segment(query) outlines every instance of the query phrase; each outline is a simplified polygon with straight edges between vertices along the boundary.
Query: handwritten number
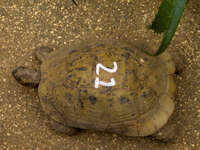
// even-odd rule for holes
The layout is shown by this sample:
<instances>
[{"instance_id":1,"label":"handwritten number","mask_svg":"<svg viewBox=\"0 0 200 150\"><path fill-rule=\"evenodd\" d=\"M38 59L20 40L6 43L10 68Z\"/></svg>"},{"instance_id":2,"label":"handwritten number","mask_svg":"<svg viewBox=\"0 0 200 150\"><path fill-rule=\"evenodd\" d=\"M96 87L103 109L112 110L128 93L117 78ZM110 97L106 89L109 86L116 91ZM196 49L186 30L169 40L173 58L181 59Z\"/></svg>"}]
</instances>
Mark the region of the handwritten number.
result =
<instances>
[{"instance_id":1,"label":"handwritten number","mask_svg":"<svg viewBox=\"0 0 200 150\"><path fill-rule=\"evenodd\" d=\"M103 70L108 71L106 72L112 73L116 72L118 67L116 62L113 62L114 66L114 68L113 69L107 68L101 64L97 64L96 67L96 74L99 75L100 68ZM95 84L95 88L97 88L100 86L98 85L107 86L115 86L116 85L115 80L114 78L111 78L110 82L106 82L102 81L99 80L99 77L96 77Z\"/></svg>"},{"instance_id":2,"label":"handwritten number","mask_svg":"<svg viewBox=\"0 0 200 150\"><path fill-rule=\"evenodd\" d=\"M107 68L101 64L97 64L96 67L96 74L99 75L99 74L100 67L103 71L104 70L110 73L113 73L117 71L117 64L118 63L114 62L113 61L114 67L113 69Z\"/></svg>"}]
</instances>

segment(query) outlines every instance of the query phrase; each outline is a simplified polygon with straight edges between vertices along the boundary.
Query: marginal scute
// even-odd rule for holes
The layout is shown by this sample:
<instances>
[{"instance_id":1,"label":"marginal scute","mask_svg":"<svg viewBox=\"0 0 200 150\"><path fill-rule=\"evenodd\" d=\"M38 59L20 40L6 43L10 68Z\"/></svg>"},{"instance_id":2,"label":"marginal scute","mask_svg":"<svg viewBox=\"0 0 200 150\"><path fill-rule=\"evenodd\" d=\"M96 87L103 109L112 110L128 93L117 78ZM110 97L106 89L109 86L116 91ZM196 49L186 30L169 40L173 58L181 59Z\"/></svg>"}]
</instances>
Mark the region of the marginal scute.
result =
<instances>
[{"instance_id":1,"label":"marginal scute","mask_svg":"<svg viewBox=\"0 0 200 150\"><path fill-rule=\"evenodd\" d=\"M159 130L162 127L166 124L169 118L173 112L174 110L174 104L172 99L167 95L163 95L160 99L159 103L154 109L147 113L149 113L143 118L145 119L141 119L139 122L140 125L138 129L138 136L147 136L152 134Z\"/></svg>"},{"instance_id":2,"label":"marginal scute","mask_svg":"<svg viewBox=\"0 0 200 150\"><path fill-rule=\"evenodd\" d=\"M168 54L170 53L165 52L167 53L163 53L160 57L165 61L166 68L167 66L168 74L174 74L176 70L175 64L174 63L170 55Z\"/></svg>"},{"instance_id":3,"label":"marginal scute","mask_svg":"<svg viewBox=\"0 0 200 150\"><path fill-rule=\"evenodd\" d=\"M175 75L170 74L172 75L168 75L168 86L167 87L168 95L173 98L175 94L176 89L176 85L174 79L173 75L174 76Z\"/></svg>"}]
</instances>

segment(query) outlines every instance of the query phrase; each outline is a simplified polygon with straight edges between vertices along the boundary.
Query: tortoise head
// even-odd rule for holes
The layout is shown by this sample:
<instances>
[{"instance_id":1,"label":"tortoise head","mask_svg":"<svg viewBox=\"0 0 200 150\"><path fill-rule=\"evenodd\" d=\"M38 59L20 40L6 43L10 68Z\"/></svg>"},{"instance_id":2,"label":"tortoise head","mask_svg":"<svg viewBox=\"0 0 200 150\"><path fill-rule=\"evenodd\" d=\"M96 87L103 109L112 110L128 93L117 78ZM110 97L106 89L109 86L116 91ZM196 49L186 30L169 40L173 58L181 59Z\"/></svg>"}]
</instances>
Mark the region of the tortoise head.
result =
<instances>
[{"instance_id":1,"label":"tortoise head","mask_svg":"<svg viewBox=\"0 0 200 150\"><path fill-rule=\"evenodd\" d=\"M40 71L34 70L36 69L32 69L25 67L20 66L18 67L12 71L12 74L15 79L21 84L25 86L28 86L36 88L38 87L40 80Z\"/></svg>"},{"instance_id":2,"label":"tortoise head","mask_svg":"<svg viewBox=\"0 0 200 150\"><path fill-rule=\"evenodd\" d=\"M12 71L12 74L15 79L21 84L25 86L29 86L32 87L37 88L39 84L41 76L41 74L39 70L32 69L27 67L20 66L18 67ZM46 58L49 54L49 53L53 51L54 50L50 48L45 46L43 46L36 48L35 51L36 58L42 63Z\"/></svg>"}]
</instances>

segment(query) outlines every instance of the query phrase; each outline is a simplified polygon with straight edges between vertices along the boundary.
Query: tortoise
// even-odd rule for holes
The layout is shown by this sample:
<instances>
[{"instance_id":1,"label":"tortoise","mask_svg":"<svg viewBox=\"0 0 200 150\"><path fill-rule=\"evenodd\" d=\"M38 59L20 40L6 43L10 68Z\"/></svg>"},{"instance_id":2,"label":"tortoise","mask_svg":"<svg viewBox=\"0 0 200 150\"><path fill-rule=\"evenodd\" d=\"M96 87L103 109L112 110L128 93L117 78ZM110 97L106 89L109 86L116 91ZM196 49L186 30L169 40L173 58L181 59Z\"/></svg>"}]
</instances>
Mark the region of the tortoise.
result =
<instances>
[{"instance_id":1,"label":"tortoise","mask_svg":"<svg viewBox=\"0 0 200 150\"><path fill-rule=\"evenodd\" d=\"M52 127L57 131L64 132L68 135L73 135L81 129L89 129L110 132L127 136L147 136L157 134L161 135L162 130L167 133L169 131L163 127L171 125L167 123L174 110L175 84L174 80L175 66L170 56L167 52L159 56L155 57L149 56L142 52L134 43L121 41L104 41L89 43L54 51L51 48L43 46L36 49L35 53L37 58L41 61L40 69L35 70L31 68L20 66L13 70L12 74L19 83L26 86L31 86L38 89L39 98L43 109L52 120Z\"/></svg>"}]
</instances>

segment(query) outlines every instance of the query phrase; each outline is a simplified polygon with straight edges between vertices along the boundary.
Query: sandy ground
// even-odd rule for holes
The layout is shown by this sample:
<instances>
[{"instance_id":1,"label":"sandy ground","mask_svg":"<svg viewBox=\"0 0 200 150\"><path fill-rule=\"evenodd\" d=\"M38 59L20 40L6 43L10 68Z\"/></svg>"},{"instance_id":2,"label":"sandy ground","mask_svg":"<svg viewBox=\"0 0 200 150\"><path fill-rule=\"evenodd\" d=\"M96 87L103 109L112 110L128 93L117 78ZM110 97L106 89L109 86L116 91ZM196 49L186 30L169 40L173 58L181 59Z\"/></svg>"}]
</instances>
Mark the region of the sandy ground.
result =
<instances>
[{"instance_id":1,"label":"sandy ground","mask_svg":"<svg viewBox=\"0 0 200 150\"><path fill-rule=\"evenodd\" d=\"M48 120L40 105L36 90L19 85L11 76L11 72L16 66L21 64L36 67L38 63L33 54L34 48L43 45L52 47L56 50L76 43L82 40L92 39L111 38L133 41L134 40L145 40L154 49L158 48L161 37L146 28L151 22L159 6L160 0L150 1L146 0L77 0L79 7L75 7L70 0L1 0L0 3L0 98L0 149L3 150L199 150L200 148L200 8L200 0L190 0L172 43L168 49L174 59L177 66L181 71L180 75L176 75L177 93L175 101L176 105L176 110L173 117L180 129L173 141L169 143L162 143L149 137L141 138L133 138L99 132L87 131L83 131L72 137L58 134L48 128Z\"/></svg>"}]
</instances>

